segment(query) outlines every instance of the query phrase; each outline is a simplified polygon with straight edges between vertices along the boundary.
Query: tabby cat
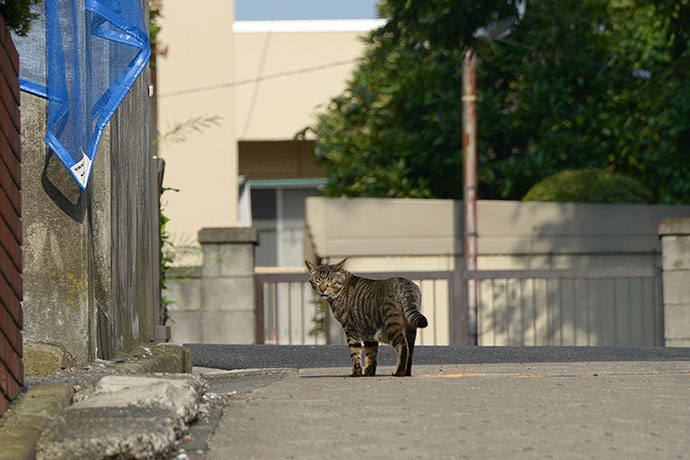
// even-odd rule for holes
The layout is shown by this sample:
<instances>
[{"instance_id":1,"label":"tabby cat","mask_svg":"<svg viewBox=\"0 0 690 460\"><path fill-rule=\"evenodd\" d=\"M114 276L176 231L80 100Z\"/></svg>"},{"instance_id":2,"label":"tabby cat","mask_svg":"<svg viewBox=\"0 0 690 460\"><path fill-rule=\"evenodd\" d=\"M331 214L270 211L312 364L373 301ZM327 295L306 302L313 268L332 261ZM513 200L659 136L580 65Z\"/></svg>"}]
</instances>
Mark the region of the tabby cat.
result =
<instances>
[{"instance_id":1,"label":"tabby cat","mask_svg":"<svg viewBox=\"0 0 690 460\"><path fill-rule=\"evenodd\" d=\"M326 298L334 317L341 323L346 336L352 362L352 377L375 375L379 342L390 344L396 349L398 355L397 366L393 376L410 376L416 329L428 326L427 318L419 312L421 297L420 289L412 281L402 278L391 278L384 280L373 280L357 276L343 269L346 259L336 264L316 266L308 261L304 261L310 273L310 282L316 294ZM364 347L365 356L364 371L361 365L362 343Z\"/></svg>"}]
</instances>

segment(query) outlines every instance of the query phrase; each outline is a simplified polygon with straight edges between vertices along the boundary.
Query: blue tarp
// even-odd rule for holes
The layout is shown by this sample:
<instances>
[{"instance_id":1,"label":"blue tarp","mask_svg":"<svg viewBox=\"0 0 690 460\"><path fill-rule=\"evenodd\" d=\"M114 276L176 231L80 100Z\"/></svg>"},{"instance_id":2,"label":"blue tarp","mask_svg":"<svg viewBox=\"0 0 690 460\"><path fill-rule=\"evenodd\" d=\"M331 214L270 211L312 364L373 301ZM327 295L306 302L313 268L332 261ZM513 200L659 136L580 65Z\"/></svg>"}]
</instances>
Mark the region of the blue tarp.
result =
<instances>
[{"instance_id":1,"label":"blue tarp","mask_svg":"<svg viewBox=\"0 0 690 460\"><path fill-rule=\"evenodd\" d=\"M20 86L22 90L48 99L48 123L45 141L69 170L81 188L85 190L91 171L91 167L103 130L126 94L148 62L151 52L141 0L45 0L34 8L40 17L32 23L30 33L25 37L12 36L20 56Z\"/></svg>"}]
</instances>

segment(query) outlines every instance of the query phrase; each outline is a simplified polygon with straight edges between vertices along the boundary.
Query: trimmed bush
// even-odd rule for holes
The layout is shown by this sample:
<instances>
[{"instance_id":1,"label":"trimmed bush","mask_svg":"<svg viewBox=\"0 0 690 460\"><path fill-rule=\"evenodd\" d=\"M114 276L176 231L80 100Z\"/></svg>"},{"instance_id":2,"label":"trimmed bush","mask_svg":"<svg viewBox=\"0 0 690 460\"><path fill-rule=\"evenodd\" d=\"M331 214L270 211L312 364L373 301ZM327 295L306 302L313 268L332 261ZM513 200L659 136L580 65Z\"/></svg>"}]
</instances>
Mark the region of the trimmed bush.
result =
<instances>
[{"instance_id":1,"label":"trimmed bush","mask_svg":"<svg viewBox=\"0 0 690 460\"><path fill-rule=\"evenodd\" d=\"M526 201L579 202L592 203L650 203L652 199L652 193L643 183L636 179L620 173L596 168L587 168L575 170L565 170L547 177L533 186L521 200Z\"/></svg>"}]
</instances>

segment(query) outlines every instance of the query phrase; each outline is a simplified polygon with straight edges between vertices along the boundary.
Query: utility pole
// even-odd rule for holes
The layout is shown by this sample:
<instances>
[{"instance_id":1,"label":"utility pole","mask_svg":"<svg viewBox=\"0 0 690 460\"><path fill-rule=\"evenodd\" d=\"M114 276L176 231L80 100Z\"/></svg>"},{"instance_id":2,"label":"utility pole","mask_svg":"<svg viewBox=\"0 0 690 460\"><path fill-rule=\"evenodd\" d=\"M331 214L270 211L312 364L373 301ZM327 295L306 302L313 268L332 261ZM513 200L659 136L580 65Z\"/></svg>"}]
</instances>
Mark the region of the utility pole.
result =
<instances>
[{"instance_id":1,"label":"utility pole","mask_svg":"<svg viewBox=\"0 0 690 460\"><path fill-rule=\"evenodd\" d=\"M477 148L476 144L477 134L476 99L476 56L472 48L467 47L463 55L462 78L462 135L463 157L463 218L465 265L467 270L477 270L477 211L476 207L477 195ZM477 344L478 333L477 302L477 284L475 280L468 280L467 287L468 306L474 344Z\"/></svg>"}]
</instances>

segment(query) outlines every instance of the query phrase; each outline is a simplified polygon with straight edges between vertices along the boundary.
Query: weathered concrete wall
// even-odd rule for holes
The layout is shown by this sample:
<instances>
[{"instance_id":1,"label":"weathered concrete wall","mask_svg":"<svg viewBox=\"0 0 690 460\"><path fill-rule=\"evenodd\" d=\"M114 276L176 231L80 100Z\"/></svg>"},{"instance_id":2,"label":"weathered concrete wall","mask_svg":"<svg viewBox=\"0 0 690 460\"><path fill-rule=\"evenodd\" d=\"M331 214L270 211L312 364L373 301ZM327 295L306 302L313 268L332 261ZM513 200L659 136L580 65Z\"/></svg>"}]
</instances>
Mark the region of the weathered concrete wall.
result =
<instances>
[{"instance_id":1,"label":"weathered concrete wall","mask_svg":"<svg viewBox=\"0 0 690 460\"><path fill-rule=\"evenodd\" d=\"M199 233L199 240L203 249L203 263L201 267L173 269L173 276L168 278L165 296L176 302L171 305L169 314L172 320L172 337L175 342L214 343L255 343L255 297L254 274L254 249L258 241L257 231L252 228L204 228ZM179 279L173 279L176 273Z\"/></svg>"},{"instance_id":2,"label":"weathered concrete wall","mask_svg":"<svg viewBox=\"0 0 690 460\"><path fill-rule=\"evenodd\" d=\"M478 269L547 268L583 268L620 266L659 266L661 249L657 233L659 224L664 218L690 216L690 206L585 204L577 203L546 203L478 200ZM349 256L348 267L363 271L390 270L446 270L464 266L461 201L448 200L380 199L339 199L311 197L306 200L306 224L317 255L330 261Z\"/></svg>"},{"instance_id":3,"label":"weathered concrete wall","mask_svg":"<svg viewBox=\"0 0 690 460\"><path fill-rule=\"evenodd\" d=\"M82 192L65 167L50 151L43 140L47 121L47 101L27 93L21 93L22 143L24 159L22 170L22 198L24 237L24 298L23 305L25 317L24 340L24 361L27 375L50 371L71 365L81 365L96 357L88 339L91 328L89 302L88 277L89 272L88 235L85 216L87 209L87 192Z\"/></svg>"},{"instance_id":4,"label":"weathered concrete wall","mask_svg":"<svg viewBox=\"0 0 690 460\"><path fill-rule=\"evenodd\" d=\"M661 237L663 252L663 283L665 342L666 346L690 346L690 218L663 220L659 227L659 233Z\"/></svg>"},{"instance_id":5,"label":"weathered concrete wall","mask_svg":"<svg viewBox=\"0 0 690 460\"><path fill-rule=\"evenodd\" d=\"M111 121L110 182L104 181L104 198L110 197L110 223L109 232L113 248L103 240L103 251L111 250L110 267L104 267L103 273L111 269L111 278L103 277L111 283L110 302L114 351L129 349L137 343L148 343L153 336L153 309L160 302L159 259L159 237L158 184L150 152L148 88L149 77L147 68L131 89ZM101 228L106 228L105 221Z\"/></svg>"},{"instance_id":6,"label":"weathered concrete wall","mask_svg":"<svg viewBox=\"0 0 690 460\"><path fill-rule=\"evenodd\" d=\"M25 232L24 247L25 279L24 308L25 312L24 361L28 375L55 371L61 367L82 365L98 357L108 359L139 344L149 344L153 331L152 313L159 300L159 283L157 182L152 180L149 130L148 71L144 71L125 99L102 136L88 188L81 191L61 162L50 152L43 139L46 129L47 101L22 92L22 143L26 160L22 172L23 189L22 202Z\"/></svg>"}]
</instances>

